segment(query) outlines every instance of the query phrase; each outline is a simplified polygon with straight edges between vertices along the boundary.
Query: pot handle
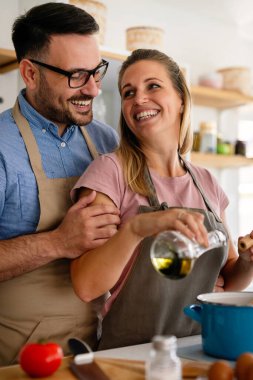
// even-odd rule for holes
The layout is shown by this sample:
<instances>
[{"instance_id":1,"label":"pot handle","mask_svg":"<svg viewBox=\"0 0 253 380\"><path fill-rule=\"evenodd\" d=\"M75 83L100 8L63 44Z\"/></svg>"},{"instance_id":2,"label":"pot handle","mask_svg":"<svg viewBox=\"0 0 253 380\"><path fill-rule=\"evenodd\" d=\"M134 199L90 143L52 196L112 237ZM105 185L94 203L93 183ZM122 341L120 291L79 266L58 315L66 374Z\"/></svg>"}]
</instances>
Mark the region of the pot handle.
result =
<instances>
[{"instance_id":1,"label":"pot handle","mask_svg":"<svg viewBox=\"0 0 253 380\"><path fill-rule=\"evenodd\" d=\"M202 305L197 304L193 304L184 308L184 312L187 316L201 324L202 322Z\"/></svg>"}]
</instances>

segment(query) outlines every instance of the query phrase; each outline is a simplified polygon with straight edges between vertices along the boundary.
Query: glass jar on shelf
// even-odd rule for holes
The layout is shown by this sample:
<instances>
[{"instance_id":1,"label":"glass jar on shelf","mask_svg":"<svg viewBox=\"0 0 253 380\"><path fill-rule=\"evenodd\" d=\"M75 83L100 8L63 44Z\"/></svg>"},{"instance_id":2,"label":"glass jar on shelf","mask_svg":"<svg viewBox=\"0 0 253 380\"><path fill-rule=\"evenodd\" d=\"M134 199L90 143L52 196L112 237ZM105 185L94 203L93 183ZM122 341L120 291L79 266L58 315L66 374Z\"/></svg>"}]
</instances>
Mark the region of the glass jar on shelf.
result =
<instances>
[{"instance_id":1,"label":"glass jar on shelf","mask_svg":"<svg viewBox=\"0 0 253 380\"><path fill-rule=\"evenodd\" d=\"M192 151L195 152L199 152L200 148L200 135L199 131L195 131L193 137L193 142Z\"/></svg>"},{"instance_id":2,"label":"glass jar on shelf","mask_svg":"<svg viewBox=\"0 0 253 380\"><path fill-rule=\"evenodd\" d=\"M235 146L235 154L238 155L246 156L246 144L245 142L241 140L237 140Z\"/></svg>"},{"instance_id":3,"label":"glass jar on shelf","mask_svg":"<svg viewBox=\"0 0 253 380\"><path fill-rule=\"evenodd\" d=\"M200 152L205 153L216 153L217 149L217 126L215 122L202 122L200 125Z\"/></svg>"}]
</instances>

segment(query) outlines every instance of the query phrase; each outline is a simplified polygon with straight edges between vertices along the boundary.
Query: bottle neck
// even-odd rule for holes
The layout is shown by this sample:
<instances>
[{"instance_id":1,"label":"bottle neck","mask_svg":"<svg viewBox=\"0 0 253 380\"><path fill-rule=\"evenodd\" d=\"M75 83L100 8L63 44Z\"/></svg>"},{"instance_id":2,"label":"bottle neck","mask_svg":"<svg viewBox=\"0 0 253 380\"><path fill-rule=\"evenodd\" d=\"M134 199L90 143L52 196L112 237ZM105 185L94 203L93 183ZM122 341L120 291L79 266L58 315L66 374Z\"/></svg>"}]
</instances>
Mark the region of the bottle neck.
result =
<instances>
[{"instance_id":1,"label":"bottle neck","mask_svg":"<svg viewBox=\"0 0 253 380\"><path fill-rule=\"evenodd\" d=\"M177 341L175 336L166 336L158 335L154 337L152 341L152 348L160 352L166 352L170 351L172 352L176 352L177 345Z\"/></svg>"},{"instance_id":2,"label":"bottle neck","mask_svg":"<svg viewBox=\"0 0 253 380\"><path fill-rule=\"evenodd\" d=\"M209 246L207 247L200 246L199 244L196 244L195 248L196 256L198 257L205 252L215 248L221 247L226 245L227 243L227 239L226 234L219 230L213 230L209 232L208 233L208 240Z\"/></svg>"}]
</instances>

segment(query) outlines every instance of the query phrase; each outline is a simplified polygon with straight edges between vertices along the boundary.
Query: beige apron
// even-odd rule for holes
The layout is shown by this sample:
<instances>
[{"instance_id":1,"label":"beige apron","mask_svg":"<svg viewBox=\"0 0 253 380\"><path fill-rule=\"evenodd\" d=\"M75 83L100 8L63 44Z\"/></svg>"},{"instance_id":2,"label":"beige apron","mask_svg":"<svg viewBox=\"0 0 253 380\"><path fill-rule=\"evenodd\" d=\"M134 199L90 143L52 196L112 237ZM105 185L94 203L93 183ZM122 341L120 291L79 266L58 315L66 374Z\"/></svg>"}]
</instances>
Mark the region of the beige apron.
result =
<instances>
[{"instance_id":1,"label":"beige apron","mask_svg":"<svg viewBox=\"0 0 253 380\"><path fill-rule=\"evenodd\" d=\"M153 336L157 334L171 334L181 337L200 333L200 325L184 315L183 308L188 305L196 302L197 295L212 291L221 268L227 258L227 247L222 247L210 250L200 257L196 262L191 273L181 280L170 280L160 275L154 269L150 257L150 248L153 238L145 238L141 250L129 275L122 289L102 323L102 335L98 346L99 350L150 342ZM212 208L193 172L185 163L186 168L189 172L196 186L200 192L208 210L192 209L186 209L203 213L205 217L204 223L208 231L215 229L220 229L226 233L221 221ZM154 196L149 198L149 206L139 206L139 212L148 212L168 209L167 202L159 203L151 177L147 170L146 177L147 186L151 187L154 192Z\"/></svg>"},{"instance_id":2,"label":"beige apron","mask_svg":"<svg viewBox=\"0 0 253 380\"><path fill-rule=\"evenodd\" d=\"M72 288L69 272L69 259L58 259L33 271L0 283L0 365L7 365L16 361L20 347L28 342L35 342L41 339L49 340L59 343L66 354L68 353L67 342L68 338L75 336L85 339L92 347L96 344L97 316L91 305L83 302L76 296ZM62 220L71 204L70 191L79 177L61 178L51 179L46 177L42 165L41 157L35 139L28 122L19 111L18 101L13 109L13 116L19 129L25 144L33 171L37 182L40 207L40 218L36 232L51 230L56 227ZM92 157L95 158L98 154L86 131L81 126L81 129Z\"/></svg>"}]
</instances>

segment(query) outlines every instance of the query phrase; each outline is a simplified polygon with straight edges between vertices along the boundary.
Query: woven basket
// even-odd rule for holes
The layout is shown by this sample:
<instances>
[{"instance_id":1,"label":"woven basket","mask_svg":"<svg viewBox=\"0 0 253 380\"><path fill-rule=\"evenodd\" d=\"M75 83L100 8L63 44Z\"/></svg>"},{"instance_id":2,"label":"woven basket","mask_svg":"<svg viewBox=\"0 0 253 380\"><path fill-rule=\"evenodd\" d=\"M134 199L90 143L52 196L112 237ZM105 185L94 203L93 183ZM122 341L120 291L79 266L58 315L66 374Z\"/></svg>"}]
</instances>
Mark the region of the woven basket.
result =
<instances>
[{"instance_id":1,"label":"woven basket","mask_svg":"<svg viewBox=\"0 0 253 380\"><path fill-rule=\"evenodd\" d=\"M139 26L141 27L132 27L127 29L126 32L126 40L127 50L133 51L134 50L140 48L147 48L154 49L163 50L164 46L164 30L160 28L154 27L143 27Z\"/></svg>"},{"instance_id":2,"label":"woven basket","mask_svg":"<svg viewBox=\"0 0 253 380\"><path fill-rule=\"evenodd\" d=\"M106 20L106 12L107 10L106 5L98 1L92 0L69 0L69 3L74 5L84 10L88 13L92 15L94 17L98 24L100 29L99 34L99 42L102 46L103 45L105 40Z\"/></svg>"},{"instance_id":3,"label":"woven basket","mask_svg":"<svg viewBox=\"0 0 253 380\"><path fill-rule=\"evenodd\" d=\"M238 91L246 95L250 95L251 91L251 72L249 68L243 67L227 67L229 68L224 68L216 71L223 75L223 88L229 90L233 90Z\"/></svg>"}]
</instances>

